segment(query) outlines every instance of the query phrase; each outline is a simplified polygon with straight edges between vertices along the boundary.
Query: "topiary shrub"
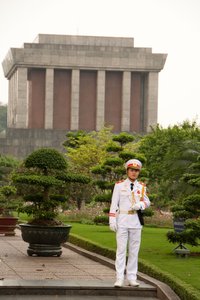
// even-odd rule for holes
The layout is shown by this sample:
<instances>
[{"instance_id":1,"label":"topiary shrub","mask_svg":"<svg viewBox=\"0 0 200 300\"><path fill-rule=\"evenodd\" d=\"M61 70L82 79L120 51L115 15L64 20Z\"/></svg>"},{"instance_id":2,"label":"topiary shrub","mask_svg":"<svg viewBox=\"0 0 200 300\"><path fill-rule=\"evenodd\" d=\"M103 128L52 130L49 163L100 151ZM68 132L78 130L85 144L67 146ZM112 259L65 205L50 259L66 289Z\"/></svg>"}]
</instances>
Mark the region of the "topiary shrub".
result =
<instances>
[{"instance_id":1,"label":"topiary shrub","mask_svg":"<svg viewBox=\"0 0 200 300\"><path fill-rule=\"evenodd\" d=\"M22 166L16 171L12 177L12 179L17 189L17 194L23 197L23 203L18 210L20 212L26 213L33 218L29 222L30 224L53 225L59 225L60 221L55 220L59 213L59 208L62 203L66 202L67 198L65 194L66 192L66 182L75 182L88 183L89 179L84 176L73 174L67 174L67 161L61 153L55 149L47 148L42 148L32 152L24 161Z\"/></svg>"}]
</instances>

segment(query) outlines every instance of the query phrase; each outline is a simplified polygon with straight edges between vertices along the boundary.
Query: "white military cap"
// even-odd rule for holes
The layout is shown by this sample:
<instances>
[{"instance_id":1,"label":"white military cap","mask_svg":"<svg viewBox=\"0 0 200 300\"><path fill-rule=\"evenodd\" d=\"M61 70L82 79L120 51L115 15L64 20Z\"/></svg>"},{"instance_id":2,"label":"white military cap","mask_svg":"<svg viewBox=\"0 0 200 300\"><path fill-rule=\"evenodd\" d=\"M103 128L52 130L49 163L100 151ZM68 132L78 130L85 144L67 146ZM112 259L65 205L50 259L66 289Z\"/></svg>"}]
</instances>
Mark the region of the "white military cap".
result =
<instances>
[{"instance_id":1,"label":"white military cap","mask_svg":"<svg viewBox=\"0 0 200 300\"><path fill-rule=\"evenodd\" d=\"M139 170L142 168L142 164L139 160L135 159L132 159L128 160L125 164L125 169L127 170L129 168L135 169L139 169Z\"/></svg>"}]
</instances>

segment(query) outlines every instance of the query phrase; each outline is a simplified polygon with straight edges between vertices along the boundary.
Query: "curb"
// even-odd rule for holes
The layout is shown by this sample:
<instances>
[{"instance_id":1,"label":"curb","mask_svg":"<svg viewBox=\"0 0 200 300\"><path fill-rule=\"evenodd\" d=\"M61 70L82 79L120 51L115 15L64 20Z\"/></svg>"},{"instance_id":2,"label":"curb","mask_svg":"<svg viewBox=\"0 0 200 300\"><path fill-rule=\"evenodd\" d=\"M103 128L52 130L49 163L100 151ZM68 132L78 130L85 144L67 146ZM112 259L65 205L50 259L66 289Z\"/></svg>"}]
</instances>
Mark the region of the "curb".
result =
<instances>
[{"instance_id":1,"label":"curb","mask_svg":"<svg viewBox=\"0 0 200 300\"><path fill-rule=\"evenodd\" d=\"M138 278L146 283L150 284L156 287L157 291L157 295L158 299L163 300L181 300L175 292L166 284L147 275L143 273L139 272L138 273ZM71 243L68 242L62 245L62 246L82 255L97 262L101 263L101 264L111 268L111 269L115 269L115 263L113 260L98 254L89 251L75 245Z\"/></svg>"}]
</instances>

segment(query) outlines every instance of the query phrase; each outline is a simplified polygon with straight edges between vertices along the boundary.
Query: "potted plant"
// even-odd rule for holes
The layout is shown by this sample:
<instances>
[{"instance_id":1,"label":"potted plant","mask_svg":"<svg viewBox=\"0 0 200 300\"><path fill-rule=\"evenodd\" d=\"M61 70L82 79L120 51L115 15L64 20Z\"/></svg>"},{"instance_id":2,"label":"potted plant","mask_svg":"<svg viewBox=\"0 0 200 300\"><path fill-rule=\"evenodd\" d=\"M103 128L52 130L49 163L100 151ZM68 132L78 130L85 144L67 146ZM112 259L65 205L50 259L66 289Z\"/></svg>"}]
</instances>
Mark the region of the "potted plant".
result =
<instances>
[{"instance_id":1,"label":"potted plant","mask_svg":"<svg viewBox=\"0 0 200 300\"><path fill-rule=\"evenodd\" d=\"M17 166L19 162L15 159L11 157L4 155L0 155L0 234L8 235L10 236L14 236L15 234L15 229L18 221L17 217L13 216L13 211L17 209L18 205L18 201L16 198L16 191L15 187L11 185L11 178L10 180L11 173L16 166Z\"/></svg>"},{"instance_id":2,"label":"potted plant","mask_svg":"<svg viewBox=\"0 0 200 300\"><path fill-rule=\"evenodd\" d=\"M5 186L0 187L0 205L1 209L0 220L0 234L4 234L8 236L13 236L15 235L15 231L18 220L18 218L13 216L13 210L17 209L19 203L18 203L17 199L15 199L16 190L14 186L9 185L5 185Z\"/></svg>"},{"instance_id":3,"label":"potted plant","mask_svg":"<svg viewBox=\"0 0 200 300\"><path fill-rule=\"evenodd\" d=\"M88 179L82 176L73 174L67 174L67 164L66 160L62 154L56 150L51 148L42 148L32 152L24 161L22 166L13 176L13 180L16 186L18 194L22 196L23 200L23 205L19 208L19 212L27 213L31 218L27 224L20 224L23 240L29 244L27 252L29 256L35 255L40 256L60 256L62 253L62 243L66 242L72 225L65 225L58 220L59 209L61 204L67 200L65 193L65 186L66 182L88 182Z\"/></svg>"},{"instance_id":4,"label":"potted plant","mask_svg":"<svg viewBox=\"0 0 200 300\"><path fill-rule=\"evenodd\" d=\"M190 251L182 244L186 243L192 246L199 246L200 234L200 174L200 156L198 156L196 162L191 164L188 169L192 172L190 173L185 173L182 177L183 181L190 186L194 188L191 193L182 199L178 205L174 205L172 208L174 219L175 230L167 232L167 237L170 242L175 243L179 243L179 245L174 249L175 253L180 254L187 255Z\"/></svg>"}]
</instances>

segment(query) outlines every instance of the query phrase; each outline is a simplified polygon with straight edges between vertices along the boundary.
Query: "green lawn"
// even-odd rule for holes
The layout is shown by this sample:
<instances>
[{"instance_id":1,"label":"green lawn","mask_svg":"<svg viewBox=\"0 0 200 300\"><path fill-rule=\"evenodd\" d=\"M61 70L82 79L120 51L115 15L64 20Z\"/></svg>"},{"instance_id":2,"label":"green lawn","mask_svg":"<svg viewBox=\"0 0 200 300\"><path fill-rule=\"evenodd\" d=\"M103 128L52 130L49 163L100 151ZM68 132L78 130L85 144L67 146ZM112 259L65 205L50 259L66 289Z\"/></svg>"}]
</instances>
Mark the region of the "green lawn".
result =
<instances>
[{"instance_id":1,"label":"green lawn","mask_svg":"<svg viewBox=\"0 0 200 300\"><path fill-rule=\"evenodd\" d=\"M172 251L176 245L169 243L166 238L166 234L169 229L161 228L156 228L144 227L143 230L141 247L139 257L161 269L161 270L172 274L186 283L190 284L196 289L200 290L200 256L191 256L188 258L178 258L174 255ZM87 239L88 240L95 243L111 249L116 249L115 234L109 230L109 226L100 226L80 224L76 223L72 223L72 228L71 233ZM186 245L193 252L200 252L200 247L193 247Z\"/></svg>"}]
</instances>

